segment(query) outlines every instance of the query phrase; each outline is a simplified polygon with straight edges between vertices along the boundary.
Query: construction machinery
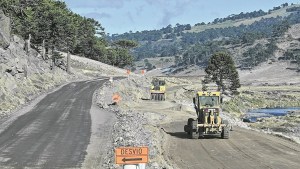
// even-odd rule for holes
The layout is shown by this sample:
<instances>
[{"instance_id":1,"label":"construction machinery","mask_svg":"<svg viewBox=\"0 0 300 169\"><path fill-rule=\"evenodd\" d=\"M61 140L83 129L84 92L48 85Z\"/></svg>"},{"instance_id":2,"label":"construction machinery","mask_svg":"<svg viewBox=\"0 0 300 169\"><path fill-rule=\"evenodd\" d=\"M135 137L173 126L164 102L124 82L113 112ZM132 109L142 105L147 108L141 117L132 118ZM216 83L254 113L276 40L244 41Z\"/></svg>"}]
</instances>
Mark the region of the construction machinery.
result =
<instances>
[{"instance_id":1,"label":"construction machinery","mask_svg":"<svg viewBox=\"0 0 300 169\"><path fill-rule=\"evenodd\" d=\"M166 83L165 80L156 79L156 78L152 80L151 91L150 89L151 96L151 100L157 100L161 101L166 99L166 94L165 96L166 89L166 85L165 87Z\"/></svg>"},{"instance_id":2,"label":"construction machinery","mask_svg":"<svg viewBox=\"0 0 300 169\"><path fill-rule=\"evenodd\" d=\"M221 93L219 92L213 92L199 91L201 92L197 92L196 97L193 98L193 101L197 116L197 119L189 118L187 122L187 125L184 126L184 131L188 133L189 138L194 139L203 138L206 136L213 136L215 135L220 136L224 139L228 139L229 137L230 126L227 120L223 120L220 116L221 110L220 105L222 102Z\"/></svg>"}]
</instances>

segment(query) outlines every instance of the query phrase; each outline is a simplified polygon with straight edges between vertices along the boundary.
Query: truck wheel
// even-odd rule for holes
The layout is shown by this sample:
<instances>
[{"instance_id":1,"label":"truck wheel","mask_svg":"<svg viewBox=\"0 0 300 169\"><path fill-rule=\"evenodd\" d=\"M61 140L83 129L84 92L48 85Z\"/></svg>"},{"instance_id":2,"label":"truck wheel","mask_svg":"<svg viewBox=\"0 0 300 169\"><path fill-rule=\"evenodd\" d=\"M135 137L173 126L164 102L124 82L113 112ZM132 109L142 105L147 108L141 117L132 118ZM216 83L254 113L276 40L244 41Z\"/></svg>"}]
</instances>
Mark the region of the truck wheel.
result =
<instances>
[{"instance_id":1,"label":"truck wheel","mask_svg":"<svg viewBox=\"0 0 300 169\"><path fill-rule=\"evenodd\" d=\"M199 134L197 130L197 121L193 120L190 126L191 130L192 129L189 134L189 138L192 139L198 139L199 138Z\"/></svg>"},{"instance_id":2,"label":"truck wheel","mask_svg":"<svg viewBox=\"0 0 300 169\"><path fill-rule=\"evenodd\" d=\"M187 132L187 133L189 136L192 129L191 126L192 128L192 122L195 120L193 118L189 118L187 122L187 125L184 126L184 131Z\"/></svg>"},{"instance_id":3,"label":"truck wheel","mask_svg":"<svg viewBox=\"0 0 300 169\"><path fill-rule=\"evenodd\" d=\"M155 99L153 100L158 100L158 94L153 94L155 95Z\"/></svg>"},{"instance_id":4,"label":"truck wheel","mask_svg":"<svg viewBox=\"0 0 300 169\"><path fill-rule=\"evenodd\" d=\"M199 133L197 132L190 132L189 137L191 139L198 139L199 137Z\"/></svg>"},{"instance_id":5,"label":"truck wheel","mask_svg":"<svg viewBox=\"0 0 300 169\"><path fill-rule=\"evenodd\" d=\"M163 99L163 95L161 94L159 94L159 100L162 101Z\"/></svg>"},{"instance_id":6,"label":"truck wheel","mask_svg":"<svg viewBox=\"0 0 300 169\"><path fill-rule=\"evenodd\" d=\"M224 139L228 139L229 137L229 127L226 126L222 128L221 138Z\"/></svg>"},{"instance_id":7,"label":"truck wheel","mask_svg":"<svg viewBox=\"0 0 300 169\"><path fill-rule=\"evenodd\" d=\"M198 130L199 134L199 138L202 139L204 139L204 128L203 127L199 127Z\"/></svg>"},{"instance_id":8,"label":"truck wheel","mask_svg":"<svg viewBox=\"0 0 300 169\"><path fill-rule=\"evenodd\" d=\"M190 133L190 129L188 125L185 125L184 127L184 131L188 133L189 134Z\"/></svg>"},{"instance_id":9,"label":"truck wheel","mask_svg":"<svg viewBox=\"0 0 300 169\"><path fill-rule=\"evenodd\" d=\"M192 118L189 118L188 121L188 125L192 123L194 121L196 121Z\"/></svg>"}]
</instances>

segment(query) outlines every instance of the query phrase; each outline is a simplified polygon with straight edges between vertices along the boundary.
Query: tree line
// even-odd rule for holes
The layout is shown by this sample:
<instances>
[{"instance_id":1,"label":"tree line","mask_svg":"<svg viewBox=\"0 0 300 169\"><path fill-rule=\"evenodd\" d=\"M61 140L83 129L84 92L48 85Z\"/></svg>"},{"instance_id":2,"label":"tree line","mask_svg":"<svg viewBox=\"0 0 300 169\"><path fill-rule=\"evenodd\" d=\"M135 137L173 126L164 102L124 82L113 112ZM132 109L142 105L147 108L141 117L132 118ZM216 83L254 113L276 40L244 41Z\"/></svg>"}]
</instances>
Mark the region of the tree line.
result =
<instances>
[{"instance_id":1,"label":"tree line","mask_svg":"<svg viewBox=\"0 0 300 169\"><path fill-rule=\"evenodd\" d=\"M181 56L182 59L179 60L177 65L184 65L195 64L200 65L207 64L208 59L211 54L220 51L225 51L222 46L247 45L253 45L256 40L262 39L266 39L269 41L266 46L258 45L248 49L244 54L240 56L241 61L239 66L246 67L252 67L257 65L260 63L265 61L273 56L273 51L276 50L276 40L284 35L285 32L294 24L300 23L300 12L292 12L286 17L280 17L280 16L268 18L262 18L249 25L242 24L238 26L227 27L225 28L210 29L200 32L190 32L184 31L175 33L175 28L184 26L177 24L174 28L170 25L160 30L152 30L150 36L155 32L159 32L159 36L155 40L151 39L147 39L147 31L139 33L139 37L143 37L139 47L135 48L133 52L135 59L140 60L151 57ZM119 37L126 38L127 35L130 39L137 40L134 36L138 34L135 33L128 33L116 36L113 38L117 41ZM283 4L278 8L286 7L288 4Z\"/></svg>"},{"instance_id":2,"label":"tree line","mask_svg":"<svg viewBox=\"0 0 300 169\"><path fill-rule=\"evenodd\" d=\"M132 57L129 51L129 45L125 47L116 44L118 43L109 44L105 38L105 33L101 23L91 18L87 18L79 15L71 11L63 1L47 0L1 0L0 7L7 16L11 17L12 33L19 35L26 39L30 34L32 38L32 42L38 48L44 43L47 51L49 53L57 50L66 52L68 51L74 54L79 55L113 65L123 67L132 63Z\"/></svg>"}]
</instances>

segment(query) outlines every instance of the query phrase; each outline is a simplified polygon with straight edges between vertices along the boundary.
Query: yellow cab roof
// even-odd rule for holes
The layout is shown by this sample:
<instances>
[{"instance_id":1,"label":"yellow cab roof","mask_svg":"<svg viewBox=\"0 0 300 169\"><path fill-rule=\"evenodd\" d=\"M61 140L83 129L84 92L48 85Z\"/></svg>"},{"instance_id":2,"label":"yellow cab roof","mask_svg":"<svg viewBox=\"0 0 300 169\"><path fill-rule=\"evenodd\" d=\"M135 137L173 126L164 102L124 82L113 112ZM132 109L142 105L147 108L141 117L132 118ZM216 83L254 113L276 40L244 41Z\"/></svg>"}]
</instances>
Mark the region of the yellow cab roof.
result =
<instances>
[{"instance_id":1,"label":"yellow cab roof","mask_svg":"<svg viewBox=\"0 0 300 169\"><path fill-rule=\"evenodd\" d=\"M221 94L221 92L214 92L204 91L200 91L196 94L199 96L220 96Z\"/></svg>"}]
</instances>

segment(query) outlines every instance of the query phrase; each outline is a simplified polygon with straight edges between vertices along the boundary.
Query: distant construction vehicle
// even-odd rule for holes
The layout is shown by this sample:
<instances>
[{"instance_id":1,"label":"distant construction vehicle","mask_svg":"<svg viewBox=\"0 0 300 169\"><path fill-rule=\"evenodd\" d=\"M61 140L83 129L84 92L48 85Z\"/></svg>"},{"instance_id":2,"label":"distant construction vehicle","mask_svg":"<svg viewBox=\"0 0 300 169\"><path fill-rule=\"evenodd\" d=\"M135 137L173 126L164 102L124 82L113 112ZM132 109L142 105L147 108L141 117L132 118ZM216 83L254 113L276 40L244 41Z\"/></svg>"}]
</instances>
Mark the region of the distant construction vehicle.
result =
<instances>
[{"instance_id":1,"label":"distant construction vehicle","mask_svg":"<svg viewBox=\"0 0 300 169\"><path fill-rule=\"evenodd\" d=\"M155 79L152 80L152 83L150 91L151 95L151 100L157 100L161 101L166 99L166 93L165 95L166 89L166 85L165 87L166 83L165 80L160 80L155 78Z\"/></svg>"},{"instance_id":2,"label":"distant construction vehicle","mask_svg":"<svg viewBox=\"0 0 300 169\"><path fill-rule=\"evenodd\" d=\"M223 120L220 116L221 111L220 104L221 103L222 103L221 93L219 92L212 92L200 91L202 92L197 92L196 96L193 100L194 105L197 115L197 119L189 118L187 122L187 125L184 126L184 131L188 133L189 138L194 139L203 138L208 135L212 136L217 135L215 136L220 136L224 139L228 139L229 137L230 126L227 120Z\"/></svg>"}]
</instances>

